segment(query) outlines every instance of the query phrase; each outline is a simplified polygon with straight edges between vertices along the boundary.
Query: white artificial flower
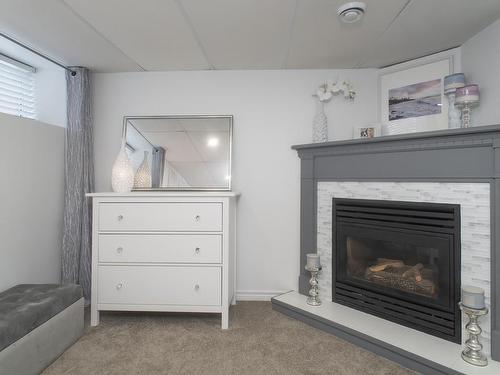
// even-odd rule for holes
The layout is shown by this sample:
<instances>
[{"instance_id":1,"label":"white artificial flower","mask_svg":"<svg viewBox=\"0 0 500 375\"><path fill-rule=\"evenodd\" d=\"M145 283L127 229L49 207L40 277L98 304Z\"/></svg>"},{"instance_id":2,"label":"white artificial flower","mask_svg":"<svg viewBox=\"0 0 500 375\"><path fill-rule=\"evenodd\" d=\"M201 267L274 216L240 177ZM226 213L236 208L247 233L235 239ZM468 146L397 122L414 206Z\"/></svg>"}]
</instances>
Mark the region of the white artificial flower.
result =
<instances>
[{"instance_id":1,"label":"white artificial flower","mask_svg":"<svg viewBox=\"0 0 500 375\"><path fill-rule=\"evenodd\" d=\"M319 87L316 93L316 94L321 102L325 102L329 101L332 97L332 93L331 92L327 90L327 85L326 84L319 86Z\"/></svg>"},{"instance_id":2,"label":"white artificial flower","mask_svg":"<svg viewBox=\"0 0 500 375\"><path fill-rule=\"evenodd\" d=\"M327 102L331 100L333 96L342 93L346 100L354 100L356 93L351 84L347 81L343 81L339 83L338 81L328 80L327 82L319 86L316 92L316 95L321 102Z\"/></svg>"},{"instance_id":3,"label":"white artificial flower","mask_svg":"<svg viewBox=\"0 0 500 375\"><path fill-rule=\"evenodd\" d=\"M335 82L330 80L327 84L327 91L329 91L333 94L338 94L341 89L336 80Z\"/></svg>"}]
</instances>

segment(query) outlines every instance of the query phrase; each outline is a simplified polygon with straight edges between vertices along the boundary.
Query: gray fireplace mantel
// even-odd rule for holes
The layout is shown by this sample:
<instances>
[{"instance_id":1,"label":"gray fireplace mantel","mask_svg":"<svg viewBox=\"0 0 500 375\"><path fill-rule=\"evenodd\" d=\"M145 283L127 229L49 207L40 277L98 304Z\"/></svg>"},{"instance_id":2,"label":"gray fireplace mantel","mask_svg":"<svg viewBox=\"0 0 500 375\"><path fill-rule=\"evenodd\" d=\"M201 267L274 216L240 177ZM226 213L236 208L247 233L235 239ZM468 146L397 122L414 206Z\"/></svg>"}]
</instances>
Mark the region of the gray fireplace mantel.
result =
<instances>
[{"instance_id":1,"label":"gray fireplace mantel","mask_svg":"<svg viewBox=\"0 0 500 375\"><path fill-rule=\"evenodd\" d=\"M317 185L318 181L418 181L441 182L486 182L491 184L491 290L492 358L500 362L500 275L500 234L500 125L458 129L373 138L299 145L293 146L301 160L301 223L299 292L307 295L309 278L304 269L307 254L316 250L316 217Z\"/></svg>"}]
</instances>

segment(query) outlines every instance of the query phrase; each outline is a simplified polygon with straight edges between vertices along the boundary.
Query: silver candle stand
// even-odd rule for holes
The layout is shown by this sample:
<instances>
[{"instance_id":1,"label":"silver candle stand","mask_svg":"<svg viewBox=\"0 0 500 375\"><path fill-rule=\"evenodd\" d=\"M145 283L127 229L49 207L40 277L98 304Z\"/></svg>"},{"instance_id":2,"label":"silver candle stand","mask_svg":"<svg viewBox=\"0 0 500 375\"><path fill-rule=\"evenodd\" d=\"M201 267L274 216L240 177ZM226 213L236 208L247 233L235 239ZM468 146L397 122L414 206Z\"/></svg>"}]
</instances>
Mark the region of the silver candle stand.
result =
<instances>
[{"instance_id":1,"label":"silver candle stand","mask_svg":"<svg viewBox=\"0 0 500 375\"><path fill-rule=\"evenodd\" d=\"M318 278L317 278L319 273L322 269L322 267L321 266L317 267L308 267L306 264L305 269L311 273L311 277L309 281L311 287L309 291L309 296L306 301L308 305L315 306L320 306L322 303L319 297Z\"/></svg>"},{"instance_id":2,"label":"silver candle stand","mask_svg":"<svg viewBox=\"0 0 500 375\"><path fill-rule=\"evenodd\" d=\"M480 366L485 366L488 364L487 357L482 352L483 345L479 342L479 338L482 332L482 330L478 323L478 318L487 314L488 310L487 308L481 309L475 309L467 307L460 302L459 305L461 310L468 316L469 320L465 327L469 336L465 343L466 348L462 351L461 356L464 361L473 365Z\"/></svg>"}]
</instances>

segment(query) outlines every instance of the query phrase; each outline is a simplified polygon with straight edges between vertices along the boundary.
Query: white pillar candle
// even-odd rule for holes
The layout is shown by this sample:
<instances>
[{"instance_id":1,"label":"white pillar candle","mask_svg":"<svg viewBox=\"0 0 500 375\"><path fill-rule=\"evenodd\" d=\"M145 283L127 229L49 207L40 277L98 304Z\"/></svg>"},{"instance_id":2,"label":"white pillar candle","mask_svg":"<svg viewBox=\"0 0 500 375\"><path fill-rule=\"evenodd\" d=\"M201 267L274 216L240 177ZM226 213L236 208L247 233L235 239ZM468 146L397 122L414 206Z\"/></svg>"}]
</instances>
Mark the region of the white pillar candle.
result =
<instances>
[{"instance_id":1,"label":"white pillar candle","mask_svg":"<svg viewBox=\"0 0 500 375\"><path fill-rule=\"evenodd\" d=\"M475 309L485 309L485 300L484 291L482 288L471 286L462 286L462 302L464 306Z\"/></svg>"},{"instance_id":2,"label":"white pillar candle","mask_svg":"<svg viewBox=\"0 0 500 375\"><path fill-rule=\"evenodd\" d=\"M307 267L310 268L319 268L320 266L320 257L318 254L312 253L306 255L307 259Z\"/></svg>"}]
</instances>

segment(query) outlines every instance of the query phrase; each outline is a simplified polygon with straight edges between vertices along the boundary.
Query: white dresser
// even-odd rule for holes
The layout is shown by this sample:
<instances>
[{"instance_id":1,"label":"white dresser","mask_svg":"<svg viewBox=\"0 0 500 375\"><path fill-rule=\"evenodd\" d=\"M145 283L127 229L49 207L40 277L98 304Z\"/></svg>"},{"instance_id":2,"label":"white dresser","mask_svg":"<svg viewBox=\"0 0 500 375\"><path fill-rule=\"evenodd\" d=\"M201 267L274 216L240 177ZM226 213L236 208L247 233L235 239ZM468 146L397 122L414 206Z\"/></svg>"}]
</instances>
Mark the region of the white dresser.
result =
<instances>
[{"instance_id":1,"label":"white dresser","mask_svg":"<svg viewBox=\"0 0 500 375\"><path fill-rule=\"evenodd\" d=\"M222 317L222 328L227 330L229 321L229 305L235 303L236 263L236 236L235 227L237 194L229 192L133 192L128 194L108 193L89 194L93 199L92 289L91 306L91 326L99 324L99 312L105 310L221 313Z\"/></svg>"}]
</instances>

